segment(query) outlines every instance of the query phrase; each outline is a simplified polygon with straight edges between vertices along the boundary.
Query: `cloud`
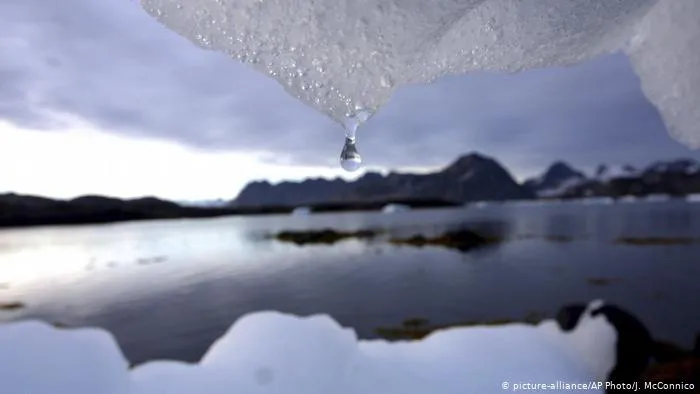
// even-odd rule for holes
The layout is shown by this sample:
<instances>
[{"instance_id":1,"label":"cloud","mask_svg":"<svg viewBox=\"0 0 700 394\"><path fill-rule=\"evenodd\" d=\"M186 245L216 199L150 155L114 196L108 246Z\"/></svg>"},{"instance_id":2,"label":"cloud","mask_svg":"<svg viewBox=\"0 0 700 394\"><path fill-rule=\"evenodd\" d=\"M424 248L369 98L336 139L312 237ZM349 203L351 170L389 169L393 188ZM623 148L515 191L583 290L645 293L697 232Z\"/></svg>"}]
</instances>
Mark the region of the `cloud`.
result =
<instances>
[{"instance_id":1,"label":"cloud","mask_svg":"<svg viewBox=\"0 0 700 394\"><path fill-rule=\"evenodd\" d=\"M255 152L269 161L297 165L336 165L342 142L342 128L289 96L276 82L220 54L202 50L157 23L141 9L137 1L94 0L11 0L0 3L0 118L24 128L60 129L60 113L75 115L106 132L139 137L162 138L210 151ZM369 164L386 167L443 165L461 153L476 150L497 156L518 173L531 173L555 159L565 158L582 167L605 161L643 163L655 158L698 155L670 139L655 108L643 97L637 79L623 55L611 55L577 67L527 71L519 74L480 74L444 78L432 85L404 87L358 134L360 151Z\"/></svg>"}]
</instances>

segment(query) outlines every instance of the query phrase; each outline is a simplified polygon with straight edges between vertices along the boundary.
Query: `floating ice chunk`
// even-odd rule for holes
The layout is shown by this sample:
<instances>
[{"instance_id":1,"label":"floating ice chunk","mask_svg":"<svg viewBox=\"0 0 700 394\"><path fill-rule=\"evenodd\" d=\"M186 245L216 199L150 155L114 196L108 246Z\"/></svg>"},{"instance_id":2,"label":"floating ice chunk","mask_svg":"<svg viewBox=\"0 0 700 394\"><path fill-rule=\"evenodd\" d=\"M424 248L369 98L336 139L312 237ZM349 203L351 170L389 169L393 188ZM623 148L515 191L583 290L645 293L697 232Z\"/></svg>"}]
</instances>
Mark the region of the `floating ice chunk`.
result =
<instances>
[{"instance_id":1,"label":"floating ice chunk","mask_svg":"<svg viewBox=\"0 0 700 394\"><path fill-rule=\"evenodd\" d=\"M393 213L406 212L411 210L411 207L407 205L401 204L387 204L382 208L382 212L385 213Z\"/></svg>"},{"instance_id":2,"label":"floating ice chunk","mask_svg":"<svg viewBox=\"0 0 700 394\"><path fill-rule=\"evenodd\" d=\"M617 201L624 203L635 203L639 201L638 197L634 196L625 196L621 198Z\"/></svg>"},{"instance_id":3,"label":"floating ice chunk","mask_svg":"<svg viewBox=\"0 0 700 394\"><path fill-rule=\"evenodd\" d=\"M485 70L517 71L528 68L575 64L612 51L625 50L642 80L644 92L661 112L671 134L690 146L700 147L700 78L700 2L680 0L539 0L535 2L516 0L366 0L360 1L344 0L141 0L143 7L166 26L204 48L225 53L276 79L289 93L340 122L347 116L365 110L372 112L384 104L398 87L411 83L427 83L443 75Z\"/></svg>"},{"instance_id":4,"label":"floating ice chunk","mask_svg":"<svg viewBox=\"0 0 700 394\"><path fill-rule=\"evenodd\" d=\"M537 326L510 324L497 327L452 328L436 332L421 341L388 343L384 341L358 341L353 331L344 328L327 316L298 317L275 312L260 312L247 315L238 320L223 337L214 343L198 365L171 361L152 361L130 371L112 336L103 331L94 329L62 330L37 322L23 322L0 325L0 381L4 392L42 394L68 393L75 394L150 394L157 393L180 394L336 393L355 394L393 393L418 394L437 392L442 394L483 393L503 393L502 382L555 382L580 383L606 379L616 363L617 332L604 314L594 315L590 312L599 305L592 303L572 330L563 332L555 321L546 321Z\"/></svg>"},{"instance_id":5,"label":"floating ice chunk","mask_svg":"<svg viewBox=\"0 0 700 394\"><path fill-rule=\"evenodd\" d=\"M291 213L291 215L296 216L306 216L311 215L312 211L310 207L300 206L302 207L296 207Z\"/></svg>"}]
</instances>

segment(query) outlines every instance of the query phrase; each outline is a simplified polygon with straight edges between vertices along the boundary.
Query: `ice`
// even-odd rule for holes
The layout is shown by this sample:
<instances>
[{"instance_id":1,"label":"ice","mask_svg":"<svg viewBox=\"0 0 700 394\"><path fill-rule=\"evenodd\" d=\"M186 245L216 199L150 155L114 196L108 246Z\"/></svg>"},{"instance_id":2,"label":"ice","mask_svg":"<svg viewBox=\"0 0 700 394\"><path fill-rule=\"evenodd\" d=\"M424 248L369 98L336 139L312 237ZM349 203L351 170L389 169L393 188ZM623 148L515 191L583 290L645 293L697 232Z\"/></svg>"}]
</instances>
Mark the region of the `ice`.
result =
<instances>
[{"instance_id":1,"label":"ice","mask_svg":"<svg viewBox=\"0 0 700 394\"><path fill-rule=\"evenodd\" d=\"M310 207L301 206L303 207L296 207L291 213L291 215L298 216L306 216L311 215L312 211Z\"/></svg>"},{"instance_id":2,"label":"ice","mask_svg":"<svg viewBox=\"0 0 700 394\"><path fill-rule=\"evenodd\" d=\"M166 26L203 48L225 53L276 79L289 93L340 122L347 116L363 110L374 112L386 102L397 88L413 83L427 83L440 76L486 70L511 72L538 67L572 65L619 49L626 52L641 79L644 92L660 111L671 135L690 146L700 148L700 74L700 2L672 0L441 0L433 1L407 0L141 0L143 7Z\"/></svg>"},{"instance_id":3,"label":"ice","mask_svg":"<svg viewBox=\"0 0 700 394\"><path fill-rule=\"evenodd\" d=\"M672 196L665 194L652 194L645 197L644 200L648 202L665 202L671 200Z\"/></svg>"},{"instance_id":4,"label":"ice","mask_svg":"<svg viewBox=\"0 0 700 394\"><path fill-rule=\"evenodd\" d=\"M62 330L41 322L27 321L0 325L0 393L29 393L33 394L66 393L83 394L81 393L119 394L129 392L129 383L128 364L113 337L103 330L91 329Z\"/></svg>"},{"instance_id":5,"label":"ice","mask_svg":"<svg viewBox=\"0 0 700 394\"><path fill-rule=\"evenodd\" d=\"M395 213L406 212L411 210L411 207L407 205L401 204L386 204L382 209L382 213L385 213L390 214Z\"/></svg>"},{"instance_id":6,"label":"ice","mask_svg":"<svg viewBox=\"0 0 700 394\"><path fill-rule=\"evenodd\" d=\"M423 394L503 393L502 382L563 382L570 383L604 380L615 365L617 333L603 314L592 317L590 311L601 304L594 301L573 331L562 332L555 321L546 321L537 326L514 324L492 327L453 328L435 332L423 340L402 342L358 341L353 330L343 328L328 316L299 317L275 312L258 312L241 317L209 350L197 365L173 361L154 361L129 369L112 336L99 329L61 329L33 321L0 324L0 392L42 394L68 393L75 394L230 394L286 393L323 394L333 393L354 394L394 393Z\"/></svg>"}]
</instances>

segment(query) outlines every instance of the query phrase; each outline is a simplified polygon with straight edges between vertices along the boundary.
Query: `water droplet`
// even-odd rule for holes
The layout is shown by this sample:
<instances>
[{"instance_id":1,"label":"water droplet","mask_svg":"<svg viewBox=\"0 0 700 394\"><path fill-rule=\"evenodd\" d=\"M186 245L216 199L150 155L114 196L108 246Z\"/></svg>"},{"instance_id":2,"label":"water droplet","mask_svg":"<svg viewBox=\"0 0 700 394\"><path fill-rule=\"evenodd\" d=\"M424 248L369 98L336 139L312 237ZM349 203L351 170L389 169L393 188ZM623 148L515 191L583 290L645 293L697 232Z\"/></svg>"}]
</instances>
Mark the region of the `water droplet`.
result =
<instances>
[{"instance_id":1,"label":"water droplet","mask_svg":"<svg viewBox=\"0 0 700 394\"><path fill-rule=\"evenodd\" d=\"M340 162L341 166L345 171L352 172L356 171L360 168L362 163L362 159L360 155L357 150L355 142L355 138L346 137L345 141L340 157Z\"/></svg>"},{"instance_id":2,"label":"water droplet","mask_svg":"<svg viewBox=\"0 0 700 394\"><path fill-rule=\"evenodd\" d=\"M345 142L341 152L340 161L341 167L348 172L353 172L359 170L362 164L362 159L356 147L356 134L357 130L361 124L368 120L371 115L370 111L361 108L356 110L354 114L346 114L348 115L343 123L345 130Z\"/></svg>"}]
</instances>

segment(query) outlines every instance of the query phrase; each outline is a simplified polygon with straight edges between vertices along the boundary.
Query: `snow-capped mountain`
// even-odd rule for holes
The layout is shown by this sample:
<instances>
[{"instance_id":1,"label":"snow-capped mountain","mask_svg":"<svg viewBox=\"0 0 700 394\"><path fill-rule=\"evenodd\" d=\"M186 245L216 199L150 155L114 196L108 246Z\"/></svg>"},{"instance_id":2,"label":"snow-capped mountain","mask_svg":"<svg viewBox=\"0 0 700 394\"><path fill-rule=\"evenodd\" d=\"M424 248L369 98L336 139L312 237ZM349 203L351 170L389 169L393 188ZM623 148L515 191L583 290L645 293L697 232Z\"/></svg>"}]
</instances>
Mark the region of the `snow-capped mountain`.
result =
<instances>
[{"instance_id":1,"label":"snow-capped mountain","mask_svg":"<svg viewBox=\"0 0 700 394\"><path fill-rule=\"evenodd\" d=\"M619 179L634 178L640 176L640 171L629 165L601 165L597 167L597 168L593 179L598 180L603 182L607 182L615 179Z\"/></svg>"},{"instance_id":2,"label":"snow-capped mountain","mask_svg":"<svg viewBox=\"0 0 700 394\"><path fill-rule=\"evenodd\" d=\"M659 162L654 163L646 168L645 173L683 173L689 175L700 174L700 163L691 159L678 159L680 160Z\"/></svg>"},{"instance_id":3,"label":"snow-capped mountain","mask_svg":"<svg viewBox=\"0 0 700 394\"><path fill-rule=\"evenodd\" d=\"M691 159L681 159L677 160L655 162L643 169L637 169L628 165L599 165L591 177L583 176L581 172L571 168L565 169L561 163L555 163L546 173L541 176L525 182L539 197L546 198L612 197L662 195L686 195L700 192L700 163Z\"/></svg>"},{"instance_id":4,"label":"snow-capped mountain","mask_svg":"<svg viewBox=\"0 0 700 394\"><path fill-rule=\"evenodd\" d=\"M565 192L566 190L579 184L587 179L583 172L574 169L566 163L558 161L554 163L540 176L525 181L523 185L540 197L544 197L557 196Z\"/></svg>"}]
</instances>

